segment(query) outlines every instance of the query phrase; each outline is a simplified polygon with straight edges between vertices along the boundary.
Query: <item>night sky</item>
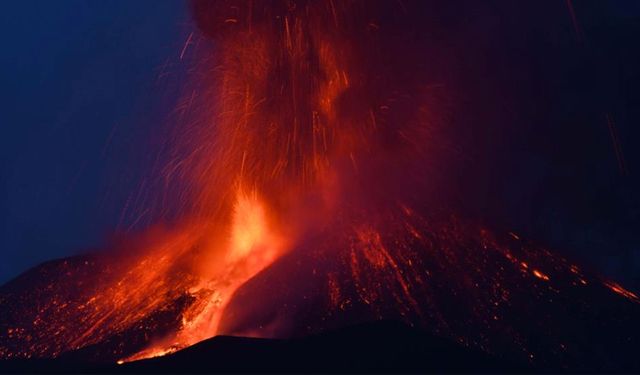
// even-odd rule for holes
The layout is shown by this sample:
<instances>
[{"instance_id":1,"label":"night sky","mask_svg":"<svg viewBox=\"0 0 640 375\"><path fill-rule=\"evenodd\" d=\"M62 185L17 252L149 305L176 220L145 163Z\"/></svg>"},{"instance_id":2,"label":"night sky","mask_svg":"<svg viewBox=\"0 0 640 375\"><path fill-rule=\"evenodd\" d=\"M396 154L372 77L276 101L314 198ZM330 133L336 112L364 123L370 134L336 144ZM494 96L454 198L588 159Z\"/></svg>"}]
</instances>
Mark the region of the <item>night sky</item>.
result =
<instances>
[{"instance_id":1,"label":"night sky","mask_svg":"<svg viewBox=\"0 0 640 375\"><path fill-rule=\"evenodd\" d=\"M469 101L468 109L451 117L462 148L471 161L458 174L464 212L501 230L512 230L577 260L638 290L640 286L640 153L638 149L640 110L640 2L630 1L575 1L577 33L564 0L552 6L516 5L509 1L471 2L442 22L464 69L454 73L461 82L456 100ZM106 2L77 0L20 1L2 3L0 31L3 52L0 58L0 245L0 283L41 262L104 247L114 233L140 230L154 221L152 215L140 217L132 207L141 198L134 194L153 164L154 145L175 108L187 64L178 58L193 27L185 1L123 0ZM611 119L618 137L618 156L606 118Z\"/></svg>"},{"instance_id":2,"label":"night sky","mask_svg":"<svg viewBox=\"0 0 640 375\"><path fill-rule=\"evenodd\" d=\"M108 2L76 0L52 1L3 1L0 24L3 52L0 58L0 130L0 212L0 240L2 251L0 266L0 281L4 281L45 260L66 256L102 246L119 224L127 229L129 217L121 214L130 192L136 189L144 169L146 139L161 125L175 101L176 93L169 82L176 81L174 73L180 71L179 54L191 28L187 7L183 1L121 0Z\"/></svg>"}]
</instances>

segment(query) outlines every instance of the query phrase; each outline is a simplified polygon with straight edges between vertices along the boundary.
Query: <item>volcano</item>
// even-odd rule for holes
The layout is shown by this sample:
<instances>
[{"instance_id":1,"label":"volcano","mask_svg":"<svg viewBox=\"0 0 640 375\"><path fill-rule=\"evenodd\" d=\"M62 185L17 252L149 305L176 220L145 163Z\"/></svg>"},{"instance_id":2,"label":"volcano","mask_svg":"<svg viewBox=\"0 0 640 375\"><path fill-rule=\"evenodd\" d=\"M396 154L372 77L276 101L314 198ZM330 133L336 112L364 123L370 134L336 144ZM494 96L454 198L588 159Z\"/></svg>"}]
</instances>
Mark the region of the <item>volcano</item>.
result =
<instances>
[{"instance_id":1,"label":"volcano","mask_svg":"<svg viewBox=\"0 0 640 375\"><path fill-rule=\"evenodd\" d=\"M420 233L399 229L405 238L394 233L390 239L401 242L390 248L394 255L387 255L384 247L389 238L369 239L359 248L342 253L339 239L299 249L283 257L239 288L226 309L219 332L252 337L300 338L365 322L386 319L401 321L465 347L480 350L493 356L536 368L580 370L624 370L639 367L634 354L640 330L637 320L640 305L637 296L614 283L583 272L576 266L546 250L528 245L512 234L496 239L480 228L474 232L461 232L460 224L452 222L437 228L419 227ZM182 327L184 314L200 300L174 280L160 280L157 289L146 289L147 299L131 303L123 291L123 301L110 301L109 311L103 310L101 297L119 291L103 289L104 281L118 276L107 258L95 254L45 263L29 271L2 287L0 291L3 320L2 354L4 358L77 358L79 363L109 364L140 352ZM128 272L115 285L136 282L136 275ZM167 289L164 283L170 283L173 289Z\"/></svg>"},{"instance_id":2,"label":"volcano","mask_svg":"<svg viewBox=\"0 0 640 375\"><path fill-rule=\"evenodd\" d=\"M429 15L438 14L432 3L420 1L192 1L193 13L203 41L214 45L199 52L189 102L190 113L178 127L161 177L180 214L168 225L160 224L118 243L110 250L44 263L0 287L0 357L7 361L55 359L142 369L145 363L178 363L199 350L225 351L225 341L204 341L220 335L289 340L285 353L310 336L324 349L343 339L325 332L350 332L348 327L369 323L384 338L425 342L437 337L461 350L456 356L481 363L497 361L527 368L558 370L640 370L635 350L640 345L640 299L638 295L513 232L500 233L458 213L446 202L450 194L447 175L454 174L458 156L448 130L447 90L434 72L449 66L439 54L441 41ZM374 327L377 321L398 321L419 333L398 335Z\"/></svg>"}]
</instances>

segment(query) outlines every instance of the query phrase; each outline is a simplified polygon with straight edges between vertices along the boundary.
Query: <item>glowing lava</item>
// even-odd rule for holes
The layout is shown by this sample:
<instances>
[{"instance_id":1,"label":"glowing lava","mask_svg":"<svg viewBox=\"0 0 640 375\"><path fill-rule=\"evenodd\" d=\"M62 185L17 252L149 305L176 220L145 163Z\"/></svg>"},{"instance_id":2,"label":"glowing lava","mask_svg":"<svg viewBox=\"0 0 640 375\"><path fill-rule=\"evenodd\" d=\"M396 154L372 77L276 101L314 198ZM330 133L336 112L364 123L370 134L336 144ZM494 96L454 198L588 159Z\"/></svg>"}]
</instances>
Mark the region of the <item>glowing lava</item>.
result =
<instances>
[{"instance_id":1,"label":"glowing lava","mask_svg":"<svg viewBox=\"0 0 640 375\"><path fill-rule=\"evenodd\" d=\"M272 230L263 205L255 192L247 193L239 188L233 209L231 227L228 239L218 238L207 244L212 248L204 250L210 257L205 257L206 261L212 263L203 265L198 283L190 287L188 292L196 301L182 314L181 329L175 334L164 338L147 349L126 359L126 361L165 355L213 336L217 333L220 319L226 305L237 288L263 269L269 266L285 249L284 242Z\"/></svg>"}]
</instances>

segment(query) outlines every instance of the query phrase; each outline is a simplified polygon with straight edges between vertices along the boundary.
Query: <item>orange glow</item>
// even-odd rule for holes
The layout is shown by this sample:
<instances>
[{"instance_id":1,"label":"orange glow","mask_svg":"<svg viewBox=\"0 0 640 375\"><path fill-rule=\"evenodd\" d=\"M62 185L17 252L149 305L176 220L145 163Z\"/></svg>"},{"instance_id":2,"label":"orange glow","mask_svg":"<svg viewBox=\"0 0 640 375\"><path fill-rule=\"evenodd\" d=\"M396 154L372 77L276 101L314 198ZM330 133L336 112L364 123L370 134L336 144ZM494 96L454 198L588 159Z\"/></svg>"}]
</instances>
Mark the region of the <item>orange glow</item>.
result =
<instances>
[{"instance_id":1,"label":"orange glow","mask_svg":"<svg viewBox=\"0 0 640 375\"><path fill-rule=\"evenodd\" d=\"M197 301L183 313L181 330L173 336L167 337L149 348L126 359L126 361L162 356L216 335L218 331L219 323L225 307L235 290L256 274L269 265L284 251L284 243L272 230L263 204L258 197L257 192L247 193L240 188L237 193L231 219L231 227L227 245L222 247L211 245L208 254L212 255L209 259L213 264L201 268L199 282L188 289L190 294ZM214 243L225 243L224 238L216 238Z\"/></svg>"},{"instance_id":2,"label":"orange glow","mask_svg":"<svg viewBox=\"0 0 640 375\"><path fill-rule=\"evenodd\" d=\"M532 272L536 277L545 281L549 281L549 277L543 273L539 271L534 269Z\"/></svg>"},{"instance_id":3,"label":"orange glow","mask_svg":"<svg viewBox=\"0 0 640 375\"><path fill-rule=\"evenodd\" d=\"M636 302L640 302L640 300L636 294L628 290L627 290L615 282L607 281L605 283L606 286L616 293L624 297Z\"/></svg>"},{"instance_id":4,"label":"orange glow","mask_svg":"<svg viewBox=\"0 0 640 375\"><path fill-rule=\"evenodd\" d=\"M255 246L259 246L265 240L267 228L266 227L266 221L264 209L256 199L242 194L238 198L234 207L232 229L230 258L237 259L245 257Z\"/></svg>"}]
</instances>

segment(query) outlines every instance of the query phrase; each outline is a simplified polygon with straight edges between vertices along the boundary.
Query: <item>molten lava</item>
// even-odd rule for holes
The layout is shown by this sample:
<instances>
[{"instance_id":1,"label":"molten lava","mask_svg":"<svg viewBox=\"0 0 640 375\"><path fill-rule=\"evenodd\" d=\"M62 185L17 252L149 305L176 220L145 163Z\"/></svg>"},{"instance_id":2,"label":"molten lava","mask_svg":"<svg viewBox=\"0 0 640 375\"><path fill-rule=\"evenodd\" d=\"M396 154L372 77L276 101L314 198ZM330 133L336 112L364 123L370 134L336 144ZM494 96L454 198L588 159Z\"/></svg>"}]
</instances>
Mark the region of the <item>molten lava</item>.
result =
<instances>
[{"instance_id":1,"label":"molten lava","mask_svg":"<svg viewBox=\"0 0 640 375\"><path fill-rule=\"evenodd\" d=\"M588 289L596 301L635 310L639 297L612 282L603 284L560 257L523 241L515 234L500 237L447 214L443 219L438 206L439 172L451 148L438 137L446 122L438 106L443 89L428 75L433 49L420 33L422 20L411 11L422 7L421 2L315 1L237 1L193 1L194 14L204 35L191 37L213 40L214 47L200 52L191 105L190 121L180 124L173 155L165 169L165 178L177 180L182 189L173 192L183 210L180 221L169 229L158 227L122 244L119 250L41 267L3 287L0 297L3 306L14 304L0 328L0 357L53 357L76 350L88 351L101 360L127 361L167 354L219 334L282 337L300 336L360 321L395 318L486 351L524 360L574 366L587 356L580 324L573 321L573 313L592 319ZM611 359L604 348L594 361ZM571 340L582 340L572 349L564 349Z\"/></svg>"}]
</instances>

